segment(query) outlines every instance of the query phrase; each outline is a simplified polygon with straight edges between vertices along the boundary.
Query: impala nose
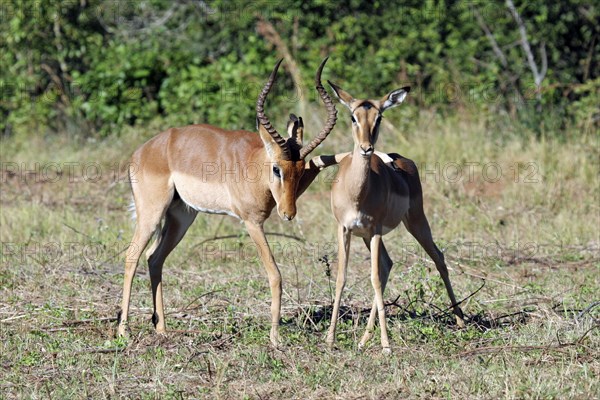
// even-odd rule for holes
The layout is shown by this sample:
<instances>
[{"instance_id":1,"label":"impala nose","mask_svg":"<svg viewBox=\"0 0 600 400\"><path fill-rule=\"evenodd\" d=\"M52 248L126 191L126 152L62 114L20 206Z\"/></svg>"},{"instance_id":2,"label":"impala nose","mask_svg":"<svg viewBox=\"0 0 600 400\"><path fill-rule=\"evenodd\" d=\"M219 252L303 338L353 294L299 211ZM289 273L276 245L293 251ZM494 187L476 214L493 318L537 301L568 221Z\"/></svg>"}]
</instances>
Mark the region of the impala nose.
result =
<instances>
[{"instance_id":1,"label":"impala nose","mask_svg":"<svg viewBox=\"0 0 600 400\"><path fill-rule=\"evenodd\" d=\"M286 213L283 213L283 219L286 221L291 221L294 217L294 215L291 215L291 216Z\"/></svg>"},{"instance_id":2,"label":"impala nose","mask_svg":"<svg viewBox=\"0 0 600 400\"><path fill-rule=\"evenodd\" d=\"M277 207L277 211L280 218L286 221L290 221L295 218L296 213L295 206L294 208L286 207Z\"/></svg>"},{"instance_id":3,"label":"impala nose","mask_svg":"<svg viewBox=\"0 0 600 400\"><path fill-rule=\"evenodd\" d=\"M361 144L360 147L360 152L363 157L368 157L372 155L374 151L374 149L372 145L370 144Z\"/></svg>"}]
</instances>

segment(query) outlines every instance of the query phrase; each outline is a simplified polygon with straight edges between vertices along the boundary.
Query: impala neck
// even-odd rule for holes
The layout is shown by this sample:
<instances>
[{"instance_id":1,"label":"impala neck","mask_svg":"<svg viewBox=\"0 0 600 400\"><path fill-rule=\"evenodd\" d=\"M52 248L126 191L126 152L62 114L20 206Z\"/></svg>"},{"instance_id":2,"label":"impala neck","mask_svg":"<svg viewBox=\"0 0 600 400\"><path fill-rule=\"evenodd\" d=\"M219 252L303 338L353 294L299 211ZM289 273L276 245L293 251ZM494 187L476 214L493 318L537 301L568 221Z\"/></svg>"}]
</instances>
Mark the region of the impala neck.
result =
<instances>
[{"instance_id":1,"label":"impala neck","mask_svg":"<svg viewBox=\"0 0 600 400\"><path fill-rule=\"evenodd\" d=\"M348 192L359 202L369 190L369 182L371 157L366 158L361 155L358 145L356 146L352 155L351 163L348 172L347 176L351 177L347 188Z\"/></svg>"}]
</instances>

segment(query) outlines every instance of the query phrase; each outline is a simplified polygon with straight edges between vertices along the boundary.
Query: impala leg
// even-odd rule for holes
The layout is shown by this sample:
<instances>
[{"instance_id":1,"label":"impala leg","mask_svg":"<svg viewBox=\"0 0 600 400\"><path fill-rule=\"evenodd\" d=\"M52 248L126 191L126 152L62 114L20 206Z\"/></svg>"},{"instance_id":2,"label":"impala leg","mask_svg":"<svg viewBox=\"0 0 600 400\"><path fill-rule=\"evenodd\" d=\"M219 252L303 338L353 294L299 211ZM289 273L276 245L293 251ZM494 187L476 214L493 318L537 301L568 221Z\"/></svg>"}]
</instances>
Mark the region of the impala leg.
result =
<instances>
[{"instance_id":1,"label":"impala leg","mask_svg":"<svg viewBox=\"0 0 600 400\"><path fill-rule=\"evenodd\" d=\"M195 219L197 213L191 210L182 202L178 200L173 202L167 211L165 220L165 224L160 236L156 241L152 248L147 252L150 277L151 281L154 309L153 317L152 319L157 333L164 333L166 329L165 323L164 310L162 287L162 271L165 259L177 245L183 237Z\"/></svg>"},{"instance_id":2,"label":"impala leg","mask_svg":"<svg viewBox=\"0 0 600 400\"><path fill-rule=\"evenodd\" d=\"M389 344L383 299L382 282L380 277L379 264L379 255L381 239L381 234L377 233L371 239L371 280L375 295L381 332L381 342L384 354L391 354L391 349Z\"/></svg>"},{"instance_id":3,"label":"impala leg","mask_svg":"<svg viewBox=\"0 0 600 400\"><path fill-rule=\"evenodd\" d=\"M152 219L138 218L133 238L128 248L126 255L122 302L121 311L118 318L118 330L117 334L122 337L127 336L127 329L129 305L133 280L137 267L138 261L142 252L147 245L153 234L157 230L159 226L162 213L157 213Z\"/></svg>"},{"instance_id":4,"label":"impala leg","mask_svg":"<svg viewBox=\"0 0 600 400\"><path fill-rule=\"evenodd\" d=\"M422 210L418 212L409 213L404 221L407 230L416 238L419 243L434 262L439 273L443 281L452 305L457 324L461 327L464 327L464 317L461 308L456 304L456 300L450 280L448 270L445 262L443 253L438 249L433 240L430 227L426 217Z\"/></svg>"},{"instance_id":5,"label":"impala leg","mask_svg":"<svg viewBox=\"0 0 600 400\"><path fill-rule=\"evenodd\" d=\"M333 155L324 155L316 156L306 163L304 173L301 178L296 192L298 197L304 193L305 191L323 169L338 164L343 158L352 153L348 152L340 153Z\"/></svg>"},{"instance_id":6,"label":"impala leg","mask_svg":"<svg viewBox=\"0 0 600 400\"><path fill-rule=\"evenodd\" d=\"M282 281L280 272L274 259L265 236L262 224L258 224L250 221L245 221L247 231L259 250L260 256L267 273L271 292L271 315L272 319L271 324L270 339L273 346L278 347L280 343L279 329L280 312L281 308L282 286Z\"/></svg>"},{"instance_id":7,"label":"impala leg","mask_svg":"<svg viewBox=\"0 0 600 400\"><path fill-rule=\"evenodd\" d=\"M382 289L382 293L384 293L389 275L393 265L393 263L384 245L383 240L381 240L379 250L379 272ZM363 348L373 335L375 320L377 313L377 307L376 298L374 297L371 311L365 332L359 344L359 349ZM369 239L363 238L364 242L368 249L371 250Z\"/></svg>"},{"instance_id":8,"label":"impala leg","mask_svg":"<svg viewBox=\"0 0 600 400\"><path fill-rule=\"evenodd\" d=\"M336 291L330 326L326 338L326 343L331 347L335 340L335 333L342 293L345 285L348 261L351 239L351 231L347 229L342 225L339 225L338 230L338 268L336 282Z\"/></svg>"}]
</instances>

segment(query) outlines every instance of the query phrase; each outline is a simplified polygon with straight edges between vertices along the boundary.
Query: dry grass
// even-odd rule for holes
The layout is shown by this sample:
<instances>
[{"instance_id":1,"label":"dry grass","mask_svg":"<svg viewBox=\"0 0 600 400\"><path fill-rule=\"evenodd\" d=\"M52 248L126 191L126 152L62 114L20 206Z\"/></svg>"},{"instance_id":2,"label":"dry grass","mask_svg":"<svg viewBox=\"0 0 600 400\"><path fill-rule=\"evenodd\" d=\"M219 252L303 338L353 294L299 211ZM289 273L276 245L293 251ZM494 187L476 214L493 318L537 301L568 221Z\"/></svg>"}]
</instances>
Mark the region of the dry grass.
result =
<instances>
[{"instance_id":1,"label":"dry grass","mask_svg":"<svg viewBox=\"0 0 600 400\"><path fill-rule=\"evenodd\" d=\"M266 228L284 277L283 350L272 350L268 344L269 295L265 274L241 225L229 217L201 216L165 265L165 296L169 332L166 337L154 335L149 319L152 305L146 266L141 264L134 286L131 341L114 339L115 319L120 299L123 251L133 231L127 208L130 199L124 169L127 154L157 130L133 131L120 137L96 143L59 137L29 140L3 139L0 223L1 248L0 287L0 398L346 398L595 398L600 391L599 316L600 305L598 138L583 138L577 141L525 140L511 132L490 132L482 122L456 121L449 125L423 118L409 127L400 126L403 136L384 126L381 149L398 152L417 161L424 181L426 208L437 243L444 248L456 293L462 298L477 292L462 304L469 317L467 329L457 329L446 309L448 302L440 279L431 263L401 228L384 239L395 263L386 295L393 357L381 357L377 335L363 354L355 350L372 297L368 272L368 254L359 240L354 241L337 349L329 351L324 344L335 276L320 259L326 255L335 271L335 223L329 212L329 171L300 199L298 219L290 225L271 217ZM325 151L350 149L341 123L325 144ZM59 165L63 175L54 173Z\"/></svg>"}]
</instances>

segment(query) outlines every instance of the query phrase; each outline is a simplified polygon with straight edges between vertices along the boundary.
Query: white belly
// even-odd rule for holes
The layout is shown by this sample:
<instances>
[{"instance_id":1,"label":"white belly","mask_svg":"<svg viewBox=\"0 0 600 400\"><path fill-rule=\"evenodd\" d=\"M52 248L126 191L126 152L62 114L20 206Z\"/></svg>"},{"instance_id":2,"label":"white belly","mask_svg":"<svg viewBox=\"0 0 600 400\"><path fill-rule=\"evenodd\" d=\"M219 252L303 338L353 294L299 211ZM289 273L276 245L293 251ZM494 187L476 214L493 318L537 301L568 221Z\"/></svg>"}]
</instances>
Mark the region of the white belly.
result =
<instances>
[{"instance_id":1,"label":"white belly","mask_svg":"<svg viewBox=\"0 0 600 400\"><path fill-rule=\"evenodd\" d=\"M196 179L186 179L185 175L174 173L173 178L177 192L184 203L195 211L212 214L216 214L229 215L237 218L241 218L237 214L232 211L230 196L227 189L217 183L206 182Z\"/></svg>"}]
</instances>

